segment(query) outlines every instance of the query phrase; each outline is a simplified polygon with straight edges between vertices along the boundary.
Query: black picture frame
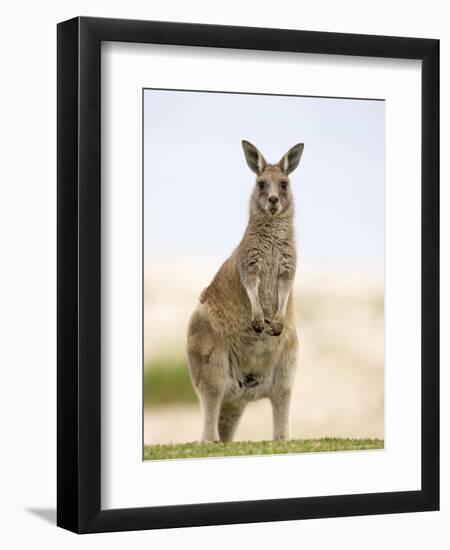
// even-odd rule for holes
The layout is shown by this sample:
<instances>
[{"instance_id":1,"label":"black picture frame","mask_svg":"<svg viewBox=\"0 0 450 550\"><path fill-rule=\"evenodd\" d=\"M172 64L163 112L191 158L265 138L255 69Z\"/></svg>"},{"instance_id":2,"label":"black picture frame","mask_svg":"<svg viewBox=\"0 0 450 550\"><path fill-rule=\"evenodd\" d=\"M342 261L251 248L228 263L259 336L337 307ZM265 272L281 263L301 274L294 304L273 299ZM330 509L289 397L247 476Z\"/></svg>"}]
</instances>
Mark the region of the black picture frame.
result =
<instances>
[{"instance_id":1,"label":"black picture frame","mask_svg":"<svg viewBox=\"0 0 450 550\"><path fill-rule=\"evenodd\" d=\"M425 39L163 22L78 17L59 24L57 29L58 55L57 63L58 75L57 137L58 151L57 187L58 228L57 393L57 525L75 532L84 533L284 520L439 510L439 40ZM101 255L100 129L101 125L100 52L102 41L146 43L390 58L418 59L422 61L421 184L422 213L421 320L421 490L415 491L330 496L105 510L101 510Z\"/></svg>"}]
</instances>

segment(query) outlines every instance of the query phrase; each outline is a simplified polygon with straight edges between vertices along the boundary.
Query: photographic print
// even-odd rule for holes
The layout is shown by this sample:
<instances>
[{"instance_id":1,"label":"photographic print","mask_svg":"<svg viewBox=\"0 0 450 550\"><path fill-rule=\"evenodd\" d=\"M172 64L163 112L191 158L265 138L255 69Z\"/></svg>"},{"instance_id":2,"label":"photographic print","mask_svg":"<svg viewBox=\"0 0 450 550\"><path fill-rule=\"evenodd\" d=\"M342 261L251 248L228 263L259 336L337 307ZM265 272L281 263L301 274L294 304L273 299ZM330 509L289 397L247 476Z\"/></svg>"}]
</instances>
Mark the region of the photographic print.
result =
<instances>
[{"instance_id":1,"label":"photographic print","mask_svg":"<svg viewBox=\"0 0 450 550\"><path fill-rule=\"evenodd\" d=\"M385 220L385 101L374 99L312 97L181 90L143 89L143 266L143 312L144 460L150 460L384 449L384 292Z\"/></svg>"}]
</instances>

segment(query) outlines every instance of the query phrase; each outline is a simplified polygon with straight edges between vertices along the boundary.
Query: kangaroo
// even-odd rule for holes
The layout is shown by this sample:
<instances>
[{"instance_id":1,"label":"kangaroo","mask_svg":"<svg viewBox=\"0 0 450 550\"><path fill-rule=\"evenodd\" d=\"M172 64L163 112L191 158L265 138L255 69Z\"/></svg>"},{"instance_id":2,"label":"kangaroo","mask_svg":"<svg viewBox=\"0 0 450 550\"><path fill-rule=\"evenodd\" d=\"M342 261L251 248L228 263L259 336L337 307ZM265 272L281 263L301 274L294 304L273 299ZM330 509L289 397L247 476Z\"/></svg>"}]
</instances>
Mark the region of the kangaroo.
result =
<instances>
[{"instance_id":1,"label":"kangaroo","mask_svg":"<svg viewBox=\"0 0 450 550\"><path fill-rule=\"evenodd\" d=\"M296 252L293 221L295 209L288 175L298 166L305 145L300 143L291 148L277 164L269 164L255 146L244 140L242 144L248 166L256 175L256 182L251 195L248 224L241 242L217 272L210 285L204 289L188 326L187 349L191 378L199 398L203 415L203 441L228 441L232 439L245 406L251 401L269 397L273 410L273 439L290 439L289 416L290 398L296 369L298 344L291 291L296 268Z\"/></svg>"}]
</instances>

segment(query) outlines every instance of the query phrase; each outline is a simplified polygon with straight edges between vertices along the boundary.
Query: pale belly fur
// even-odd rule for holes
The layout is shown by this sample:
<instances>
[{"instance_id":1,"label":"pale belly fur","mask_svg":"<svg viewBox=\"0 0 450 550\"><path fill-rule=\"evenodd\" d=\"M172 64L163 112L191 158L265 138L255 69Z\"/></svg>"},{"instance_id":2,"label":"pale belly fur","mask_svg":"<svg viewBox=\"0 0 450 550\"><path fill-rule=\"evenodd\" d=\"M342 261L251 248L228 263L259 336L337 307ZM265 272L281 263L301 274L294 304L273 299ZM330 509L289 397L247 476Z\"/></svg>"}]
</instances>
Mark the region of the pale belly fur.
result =
<instances>
[{"instance_id":1,"label":"pale belly fur","mask_svg":"<svg viewBox=\"0 0 450 550\"><path fill-rule=\"evenodd\" d=\"M239 352L233 352L230 348L229 357L229 371L232 383L229 392L224 398L229 401L238 400L252 401L269 396L272 385L273 373L285 341L285 335L275 337L265 332L257 335L251 328L241 339Z\"/></svg>"}]
</instances>

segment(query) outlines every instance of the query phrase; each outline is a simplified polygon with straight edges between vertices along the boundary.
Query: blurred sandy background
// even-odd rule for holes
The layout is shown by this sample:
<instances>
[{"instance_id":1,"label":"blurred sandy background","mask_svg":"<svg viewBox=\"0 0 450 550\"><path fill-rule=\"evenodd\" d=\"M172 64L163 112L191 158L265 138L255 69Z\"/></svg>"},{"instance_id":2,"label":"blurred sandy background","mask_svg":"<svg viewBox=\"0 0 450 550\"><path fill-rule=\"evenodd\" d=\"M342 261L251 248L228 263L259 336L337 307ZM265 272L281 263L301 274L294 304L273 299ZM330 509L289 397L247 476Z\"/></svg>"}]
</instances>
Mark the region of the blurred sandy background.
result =
<instances>
[{"instance_id":1,"label":"blurred sandy background","mask_svg":"<svg viewBox=\"0 0 450 550\"><path fill-rule=\"evenodd\" d=\"M338 437L365 438L384 438L384 295L383 272L374 269L338 268L307 269L300 262L294 289L297 325L300 341L299 362L292 402L291 417L292 438ZM199 406L191 388L187 368L185 346L187 324L201 291L207 285L221 262L184 260L169 263L148 260L146 264L144 321L145 387L144 444L193 441L198 439L201 431L201 418ZM234 439L243 440L271 439L272 430L271 405L266 399L248 405Z\"/></svg>"}]
</instances>

